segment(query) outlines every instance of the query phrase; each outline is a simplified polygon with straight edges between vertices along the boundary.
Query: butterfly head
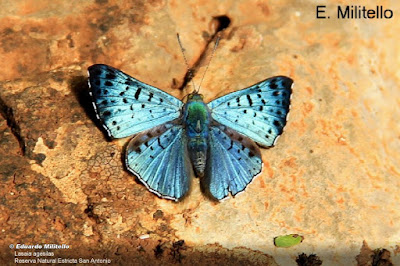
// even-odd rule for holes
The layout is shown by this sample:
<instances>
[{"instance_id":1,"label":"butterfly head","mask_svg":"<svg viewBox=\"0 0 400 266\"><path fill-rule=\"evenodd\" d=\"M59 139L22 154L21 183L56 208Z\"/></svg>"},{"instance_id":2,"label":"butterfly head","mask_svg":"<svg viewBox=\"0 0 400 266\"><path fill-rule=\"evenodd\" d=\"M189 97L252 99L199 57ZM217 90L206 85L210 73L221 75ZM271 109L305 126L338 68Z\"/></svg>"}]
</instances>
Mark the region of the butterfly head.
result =
<instances>
[{"instance_id":1,"label":"butterfly head","mask_svg":"<svg viewBox=\"0 0 400 266\"><path fill-rule=\"evenodd\" d=\"M188 102L203 102L204 98L202 94L200 94L195 91L195 92L189 94L188 97Z\"/></svg>"}]
</instances>

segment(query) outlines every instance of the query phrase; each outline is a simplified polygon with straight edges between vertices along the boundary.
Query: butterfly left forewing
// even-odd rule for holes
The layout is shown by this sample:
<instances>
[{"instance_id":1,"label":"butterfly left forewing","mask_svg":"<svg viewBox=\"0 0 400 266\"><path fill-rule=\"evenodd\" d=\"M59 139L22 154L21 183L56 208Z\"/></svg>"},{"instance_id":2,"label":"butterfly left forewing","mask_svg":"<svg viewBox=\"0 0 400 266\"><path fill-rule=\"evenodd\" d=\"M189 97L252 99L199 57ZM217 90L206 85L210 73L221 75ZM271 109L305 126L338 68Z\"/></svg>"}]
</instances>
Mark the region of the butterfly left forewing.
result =
<instances>
[{"instance_id":1,"label":"butterfly left forewing","mask_svg":"<svg viewBox=\"0 0 400 266\"><path fill-rule=\"evenodd\" d=\"M99 64L88 67L89 77L89 84L96 113L110 137L117 138L126 137L151 128L173 120L179 118L183 104L180 100L154 87L139 81L117 69L106 65Z\"/></svg>"},{"instance_id":2,"label":"butterfly left forewing","mask_svg":"<svg viewBox=\"0 0 400 266\"><path fill-rule=\"evenodd\" d=\"M281 76L277 76L265 80L245 89L228 94L212 101L208 105L211 111L211 115L212 119L239 132L240 133L252 139L262 146L267 147L273 146L277 138L283 131L286 121L287 115L289 111L293 80L287 77Z\"/></svg>"},{"instance_id":3,"label":"butterfly left forewing","mask_svg":"<svg viewBox=\"0 0 400 266\"><path fill-rule=\"evenodd\" d=\"M233 196L244 190L254 177L261 172L262 166L261 154L256 144L250 139L228 128L216 123L211 127L209 137L209 151L205 175L201 182L205 191L210 193L213 198L220 200L226 197L230 191Z\"/></svg>"}]
</instances>

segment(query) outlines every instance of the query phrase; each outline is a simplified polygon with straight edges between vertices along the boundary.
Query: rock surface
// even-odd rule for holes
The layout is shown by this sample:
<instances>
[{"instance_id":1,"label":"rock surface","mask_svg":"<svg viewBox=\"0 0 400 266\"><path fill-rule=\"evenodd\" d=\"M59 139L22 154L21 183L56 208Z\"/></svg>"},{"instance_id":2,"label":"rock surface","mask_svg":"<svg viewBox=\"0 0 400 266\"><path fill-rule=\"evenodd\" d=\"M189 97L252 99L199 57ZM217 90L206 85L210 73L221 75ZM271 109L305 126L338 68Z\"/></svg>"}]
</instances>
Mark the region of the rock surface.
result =
<instances>
[{"instance_id":1,"label":"rock surface","mask_svg":"<svg viewBox=\"0 0 400 266\"><path fill-rule=\"evenodd\" d=\"M292 265L309 260L326 265L365 265L381 260L400 265L400 165L400 89L399 2L383 1L383 7L393 9L393 19L336 19L336 1L326 3L331 19L316 19L315 1L236 1L109 1L105 0L87 1L16 1L0 2L0 156L1 199L0 204L0 264L14 264L15 252L28 250L10 249L9 244L67 244L69 249L53 249L54 255L45 258L110 258L113 264L128 261L134 265L153 264L219 264ZM290 119L275 148L262 150L264 168L243 193L220 203L211 202L201 193L198 180L194 178L189 195L180 204L157 198L125 170L120 156L128 139L108 141L95 118L87 91L86 68L95 63L105 63L120 69L142 81L160 88L181 99L193 89L190 83L182 90L186 69L176 38L176 32L180 33L189 63L197 72L193 82L199 84L217 33L222 37L201 89L206 101L253 84L270 76L287 75L295 80ZM292 233L303 235L304 242L286 250L273 246L274 237ZM376 1L363 1L367 8L376 8Z\"/></svg>"}]
</instances>

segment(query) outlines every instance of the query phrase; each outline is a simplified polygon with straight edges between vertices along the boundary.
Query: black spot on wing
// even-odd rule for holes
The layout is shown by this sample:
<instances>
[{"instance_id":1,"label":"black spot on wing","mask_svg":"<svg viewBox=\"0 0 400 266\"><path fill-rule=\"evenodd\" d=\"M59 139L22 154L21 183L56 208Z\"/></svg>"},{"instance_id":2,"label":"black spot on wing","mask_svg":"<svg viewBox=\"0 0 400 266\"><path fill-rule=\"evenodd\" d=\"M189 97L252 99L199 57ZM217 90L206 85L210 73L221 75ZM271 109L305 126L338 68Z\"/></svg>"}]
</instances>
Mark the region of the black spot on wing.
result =
<instances>
[{"instance_id":1,"label":"black spot on wing","mask_svg":"<svg viewBox=\"0 0 400 266\"><path fill-rule=\"evenodd\" d=\"M134 96L137 101L138 99L140 94L142 89L143 88L139 87L138 88Z\"/></svg>"},{"instance_id":2,"label":"black spot on wing","mask_svg":"<svg viewBox=\"0 0 400 266\"><path fill-rule=\"evenodd\" d=\"M253 104L253 102L249 94L247 95L246 96L250 106L254 105Z\"/></svg>"},{"instance_id":3,"label":"black spot on wing","mask_svg":"<svg viewBox=\"0 0 400 266\"><path fill-rule=\"evenodd\" d=\"M271 89L277 89L278 88L277 81L278 81L277 78L275 78L271 80L269 86Z\"/></svg>"},{"instance_id":4,"label":"black spot on wing","mask_svg":"<svg viewBox=\"0 0 400 266\"><path fill-rule=\"evenodd\" d=\"M160 138L158 138L157 141L159 145L162 149L166 149L165 148L161 143Z\"/></svg>"},{"instance_id":5,"label":"black spot on wing","mask_svg":"<svg viewBox=\"0 0 400 266\"><path fill-rule=\"evenodd\" d=\"M227 150L231 150L233 147L233 141L231 139L230 146Z\"/></svg>"},{"instance_id":6,"label":"black spot on wing","mask_svg":"<svg viewBox=\"0 0 400 266\"><path fill-rule=\"evenodd\" d=\"M116 77L117 76L112 73L107 73L106 75L106 79L115 79Z\"/></svg>"},{"instance_id":7,"label":"black spot on wing","mask_svg":"<svg viewBox=\"0 0 400 266\"><path fill-rule=\"evenodd\" d=\"M133 86L135 83L134 82L130 80L126 80L125 83L126 85Z\"/></svg>"},{"instance_id":8,"label":"black spot on wing","mask_svg":"<svg viewBox=\"0 0 400 266\"><path fill-rule=\"evenodd\" d=\"M113 86L113 83L107 80L104 84L106 86Z\"/></svg>"},{"instance_id":9,"label":"black spot on wing","mask_svg":"<svg viewBox=\"0 0 400 266\"><path fill-rule=\"evenodd\" d=\"M238 97L237 96L236 101L239 107L240 105L241 107L240 101L240 97Z\"/></svg>"},{"instance_id":10,"label":"black spot on wing","mask_svg":"<svg viewBox=\"0 0 400 266\"><path fill-rule=\"evenodd\" d=\"M151 102L151 100L153 97L154 96L153 93L150 93L149 95L148 102Z\"/></svg>"},{"instance_id":11,"label":"black spot on wing","mask_svg":"<svg viewBox=\"0 0 400 266\"><path fill-rule=\"evenodd\" d=\"M291 89L291 86L293 82L290 78L284 77L282 77L281 80L281 86L284 88Z\"/></svg>"}]
</instances>

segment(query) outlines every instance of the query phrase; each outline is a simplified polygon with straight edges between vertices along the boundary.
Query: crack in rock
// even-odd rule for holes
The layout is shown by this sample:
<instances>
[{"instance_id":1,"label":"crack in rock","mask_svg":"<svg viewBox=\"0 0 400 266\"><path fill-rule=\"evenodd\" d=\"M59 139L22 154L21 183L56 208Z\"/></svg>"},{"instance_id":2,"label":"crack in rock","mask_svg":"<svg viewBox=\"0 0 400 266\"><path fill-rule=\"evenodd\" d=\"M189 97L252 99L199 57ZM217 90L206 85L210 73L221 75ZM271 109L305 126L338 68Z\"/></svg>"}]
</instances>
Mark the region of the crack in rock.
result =
<instances>
[{"instance_id":1,"label":"crack in rock","mask_svg":"<svg viewBox=\"0 0 400 266\"><path fill-rule=\"evenodd\" d=\"M202 64L202 63L206 58L207 51L210 44L215 42L215 41L219 34L221 32L230 26L231 21L229 17L225 15L221 15L223 16L219 16L213 17L213 22L214 20L217 25L216 30L213 35L210 36L208 41L200 55L198 59L193 65L193 66L189 68L184 77L184 80L182 84L178 89L182 91L193 78L199 69Z\"/></svg>"},{"instance_id":2,"label":"crack in rock","mask_svg":"<svg viewBox=\"0 0 400 266\"><path fill-rule=\"evenodd\" d=\"M18 142L23 156L25 155L26 147L26 145L24 139L21 135L21 130L14 116L14 114L13 109L6 104L4 100L0 97L0 113L7 122L7 125L10 129L13 135L14 135Z\"/></svg>"}]
</instances>

